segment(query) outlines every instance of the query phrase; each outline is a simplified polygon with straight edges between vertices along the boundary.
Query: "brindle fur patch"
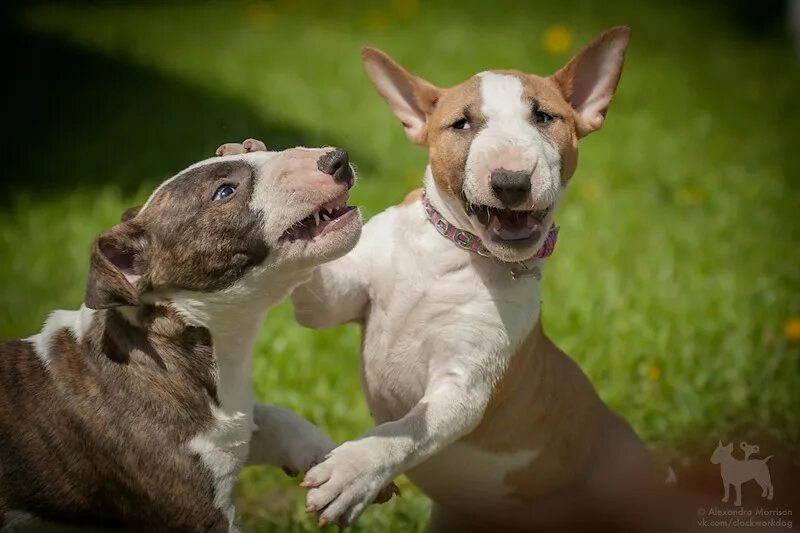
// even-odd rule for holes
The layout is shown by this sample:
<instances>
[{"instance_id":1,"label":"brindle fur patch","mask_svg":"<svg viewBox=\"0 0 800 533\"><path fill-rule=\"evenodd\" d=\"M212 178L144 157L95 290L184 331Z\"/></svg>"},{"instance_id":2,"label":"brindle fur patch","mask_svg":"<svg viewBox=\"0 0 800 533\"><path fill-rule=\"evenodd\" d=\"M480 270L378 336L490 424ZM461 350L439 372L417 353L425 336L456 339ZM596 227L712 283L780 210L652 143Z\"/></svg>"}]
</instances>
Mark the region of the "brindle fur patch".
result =
<instances>
[{"instance_id":1,"label":"brindle fur patch","mask_svg":"<svg viewBox=\"0 0 800 533\"><path fill-rule=\"evenodd\" d=\"M160 189L147 207L130 221L147 231L151 245L142 261L147 263L145 284L154 290L180 289L207 292L218 291L231 285L243 275L247 269L264 261L269 253L264 237L262 220L259 214L249 208L254 184L254 170L248 163L241 161L225 161L210 164L189 170ZM211 200L216 190L224 184L237 185L236 193L231 197L213 202Z\"/></svg>"},{"instance_id":2,"label":"brindle fur patch","mask_svg":"<svg viewBox=\"0 0 800 533\"><path fill-rule=\"evenodd\" d=\"M263 262L270 252L265 240L262 216L249 207L255 180L253 168L245 161L221 161L190 169L168 182L157 191L145 207L126 211L122 222L98 237L93 246L85 302L89 308L100 309L121 305L138 305L141 293L180 290L207 292L220 291L234 284L252 267ZM236 187L236 194L220 200L212 200L217 189L224 184ZM133 286L123 275L123 270L136 277Z\"/></svg>"},{"instance_id":3,"label":"brindle fur patch","mask_svg":"<svg viewBox=\"0 0 800 533\"><path fill-rule=\"evenodd\" d=\"M209 431L214 422L210 406L217 402L214 359L209 331L186 325L166 307L144 307L139 309L135 327L115 309L97 311L82 343L78 343L67 328L55 332L50 343L49 365L46 369L29 341L0 342L0 501L6 509L23 510L50 520L105 527L125 526L142 530L203 531L227 531L228 521L214 503L213 479L196 455L191 454L186 444L200 432Z\"/></svg>"}]
</instances>

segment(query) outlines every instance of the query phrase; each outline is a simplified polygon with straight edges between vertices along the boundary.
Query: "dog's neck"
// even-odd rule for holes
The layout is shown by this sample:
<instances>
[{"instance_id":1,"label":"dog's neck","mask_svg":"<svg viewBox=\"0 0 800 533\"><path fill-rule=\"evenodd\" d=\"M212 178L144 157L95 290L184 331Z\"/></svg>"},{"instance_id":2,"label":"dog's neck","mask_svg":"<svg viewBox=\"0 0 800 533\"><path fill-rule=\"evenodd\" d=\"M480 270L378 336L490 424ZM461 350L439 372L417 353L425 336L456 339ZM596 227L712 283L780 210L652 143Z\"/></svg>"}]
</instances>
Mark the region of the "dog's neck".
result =
<instances>
[{"instance_id":1,"label":"dog's neck","mask_svg":"<svg viewBox=\"0 0 800 533\"><path fill-rule=\"evenodd\" d=\"M116 383L114 388L120 391L132 386L141 396L138 401L142 409L167 410L181 415L207 409L207 405L217 401L218 396L211 334L206 329L189 325L168 305L147 305L136 307L125 307L100 310L87 315L83 308L73 316L91 316L89 325L74 321L72 326L64 325L67 335L80 347L89 364L104 376L105 381ZM62 353L52 352L51 363L62 369L68 358ZM141 380L147 382L149 387L140 387ZM171 397L173 405L162 400Z\"/></svg>"},{"instance_id":2,"label":"dog's neck","mask_svg":"<svg viewBox=\"0 0 800 533\"><path fill-rule=\"evenodd\" d=\"M251 383L252 351L268 309L287 297L295 287L310 279L313 268L299 268L290 271L286 269L265 273L259 270L247 275L244 283L216 293L200 293L180 292L170 297L171 304L187 323L207 328L211 334L217 368L217 383L220 406L227 414L242 416L247 420L251 419L254 399ZM268 279L268 283L258 284L250 282L257 277Z\"/></svg>"}]
</instances>

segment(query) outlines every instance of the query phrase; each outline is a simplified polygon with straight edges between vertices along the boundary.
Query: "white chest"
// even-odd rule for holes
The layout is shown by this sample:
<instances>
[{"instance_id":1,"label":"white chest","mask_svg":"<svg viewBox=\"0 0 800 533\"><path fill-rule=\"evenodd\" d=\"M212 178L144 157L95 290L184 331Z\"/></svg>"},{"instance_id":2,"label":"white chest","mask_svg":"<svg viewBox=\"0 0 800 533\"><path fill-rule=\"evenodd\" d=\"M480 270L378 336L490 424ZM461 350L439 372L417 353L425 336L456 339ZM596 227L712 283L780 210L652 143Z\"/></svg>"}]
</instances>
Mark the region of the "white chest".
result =
<instances>
[{"instance_id":1,"label":"white chest","mask_svg":"<svg viewBox=\"0 0 800 533\"><path fill-rule=\"evenodd\" d=\"M467 253L442 237L425 219L419 203L391 209L373 219L366 225L362 239L367 247L382 247L383 252L375 255L370 270L370 308L365 325L363 351L363 379L368 402L375 418L379 421L399 418L422 398L431 371L454 362L449 353L462 343L471 343L476 337L491 338L500 359L510 357L534 324L539 312L539 288L536 279L513 280L508 272L490 260Z\"/></svg>"},{"instance_id":2,"label":"white chest","mask_svg":"<svg viewBox=\"0 0 800 533\"><path fill-rule=\"evenodd\" d=\"M248 454L252 415L248 416L242 413L231 415L219 408L212 408L215 420L215 427L206 433L196 435L188 444L190 451L198 456L210 473L213 480L216 506L226 515L232 531L236 530L235 525L236 518L233 497L234 486L238 473Z\"/></svg>"}]
</instances>

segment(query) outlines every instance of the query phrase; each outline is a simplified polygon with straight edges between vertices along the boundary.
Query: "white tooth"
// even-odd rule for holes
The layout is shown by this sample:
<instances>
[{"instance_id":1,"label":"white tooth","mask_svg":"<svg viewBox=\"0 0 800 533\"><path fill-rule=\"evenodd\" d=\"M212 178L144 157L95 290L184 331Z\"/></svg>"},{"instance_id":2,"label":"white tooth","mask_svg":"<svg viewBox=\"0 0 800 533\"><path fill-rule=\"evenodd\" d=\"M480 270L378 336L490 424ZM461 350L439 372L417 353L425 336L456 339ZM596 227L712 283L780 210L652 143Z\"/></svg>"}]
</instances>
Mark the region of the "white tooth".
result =
<instances>
[{"instance_id":1,"label":"white tooth","mask_svg":"<svg viewBox=\"0 0 800 533\"><path fill-rule=\"evenodd\" d=\"M320 222L320 215L319 211L315 211L313 214L315 221L316 226L318 226Z\"/></svg>"},{"instance_id":2,"label":"white tooth","mask_svg":"<svg viewBox=\"0 0 800 533\"><path fill-rule=\"evenodd\" d=\"M328 221L330 217L329 216L327 213L323 213L321 216L322 220L324 221Z\"/></svg>"}]
</instances>

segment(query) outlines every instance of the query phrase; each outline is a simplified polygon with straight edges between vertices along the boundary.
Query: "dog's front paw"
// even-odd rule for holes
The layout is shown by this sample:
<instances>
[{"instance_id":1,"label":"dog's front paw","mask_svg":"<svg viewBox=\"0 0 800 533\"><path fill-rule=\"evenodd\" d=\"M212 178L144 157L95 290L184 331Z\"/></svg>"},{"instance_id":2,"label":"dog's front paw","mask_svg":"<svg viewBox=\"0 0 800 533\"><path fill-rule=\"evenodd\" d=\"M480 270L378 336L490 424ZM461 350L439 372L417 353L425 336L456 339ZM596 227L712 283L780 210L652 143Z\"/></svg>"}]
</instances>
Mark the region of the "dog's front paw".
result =
<instances>
[{"instance_id":1,"label":"dog's front paw","mask_svg":"<svg viewBox=\"0 0 800 533\"><path fill-rule=\"evenodd\" d=\"M325 460L308 471L301 485L310 489L306 499L306 508L309 513L319 513L319 527L337 523L341 528L351 525L368 505L373 502L382 503L389 500L395 494L399 494L399 490L391 481L393 474L389 468L375 459L376 454L365 440L345 443L332 451Z\"/></svg>"},{"instance_id":2,"label":"dog's front paw","mask_svg":"<svg viewBox=\"0 0 800 533\"><path fill-rule=\"evenodd\" d=\"M290 476L295 476L301 473L305 473L315 465L322 462L330 451L337 445L315 426L300 416L286 409L276 406L257 405L254 409L254 423L258 429L252 434L248 464L268 464L280 467Z\"/></svg>"}]
</instances>

